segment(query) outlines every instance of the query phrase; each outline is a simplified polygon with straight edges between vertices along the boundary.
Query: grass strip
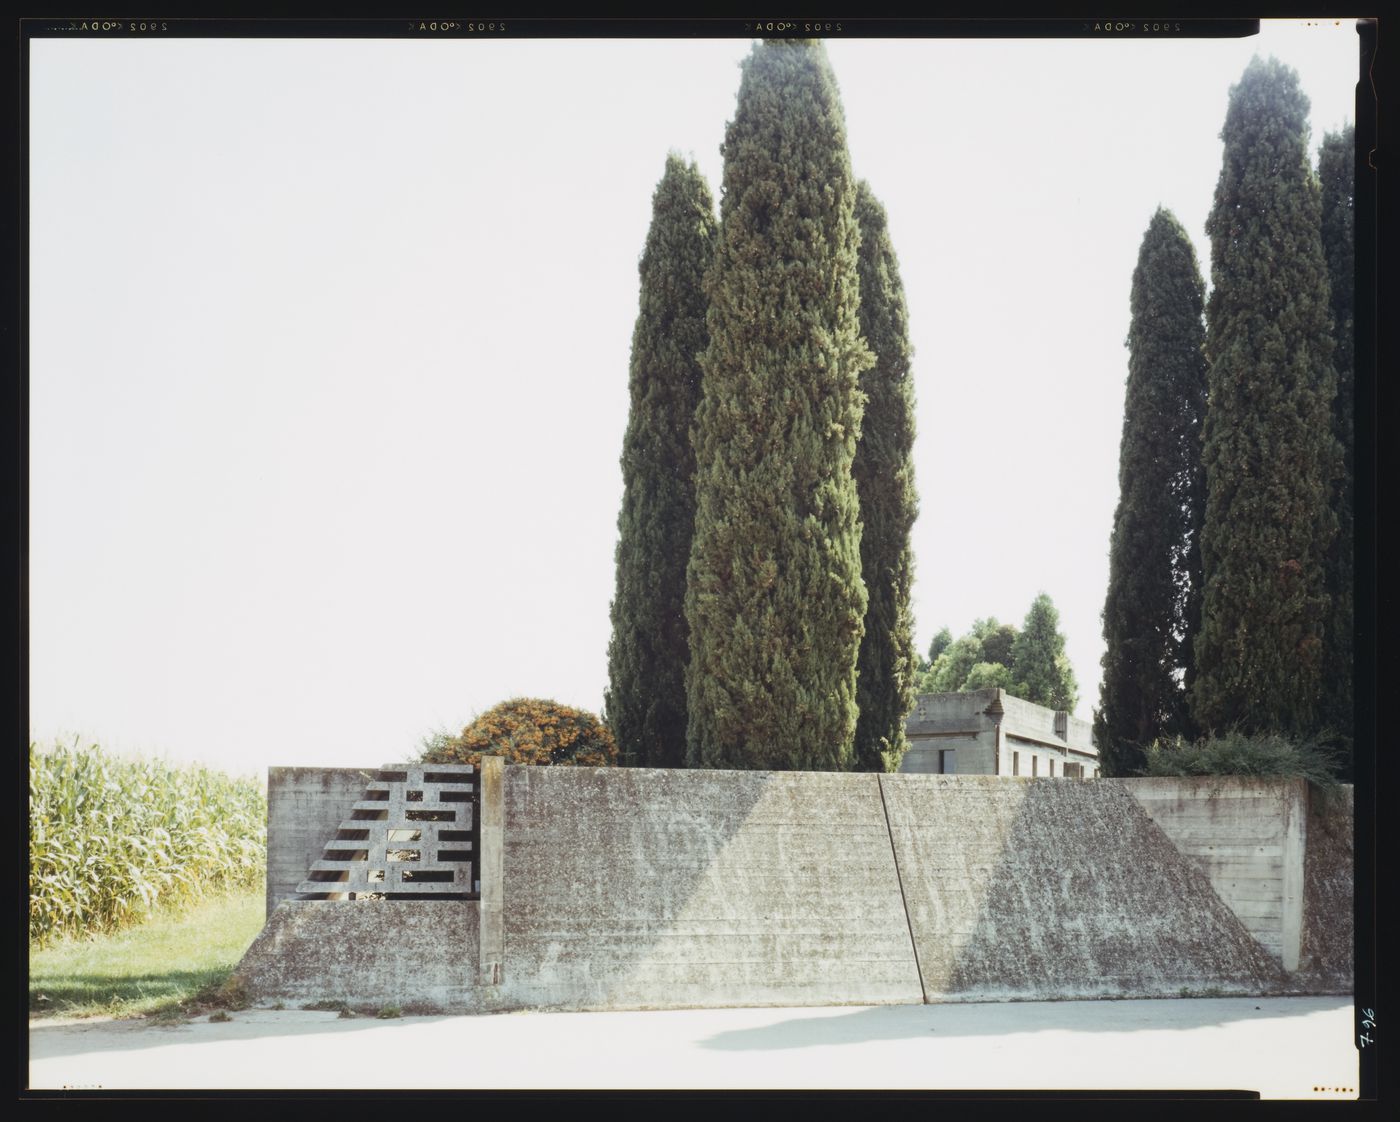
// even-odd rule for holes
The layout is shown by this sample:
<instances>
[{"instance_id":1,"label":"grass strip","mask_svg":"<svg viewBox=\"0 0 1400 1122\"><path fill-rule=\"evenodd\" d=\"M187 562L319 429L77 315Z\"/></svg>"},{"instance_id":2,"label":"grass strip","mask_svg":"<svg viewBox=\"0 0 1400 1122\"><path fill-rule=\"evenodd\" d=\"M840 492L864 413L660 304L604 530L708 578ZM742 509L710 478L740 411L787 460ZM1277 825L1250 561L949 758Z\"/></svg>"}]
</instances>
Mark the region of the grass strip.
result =
<instances>
[{"instance_id":1,"label":"grass strip","mask_svg":"<svg viewBox=\"0 0 1400 1122\"><path fill-rule=\"evenodd\" d=\"M39 950L31 946L29 960L29 1010L31 1016L89 1017L102 1015L123 1017L153 1014L176 1017L197 1011L206 1004L237 1004L237 996L224 987L232 970L264 923L265 901L262 886L255 889L209 898L182 910L158 913L147 922L111 934L62 938Z\"/></svg>"}]
</instances>

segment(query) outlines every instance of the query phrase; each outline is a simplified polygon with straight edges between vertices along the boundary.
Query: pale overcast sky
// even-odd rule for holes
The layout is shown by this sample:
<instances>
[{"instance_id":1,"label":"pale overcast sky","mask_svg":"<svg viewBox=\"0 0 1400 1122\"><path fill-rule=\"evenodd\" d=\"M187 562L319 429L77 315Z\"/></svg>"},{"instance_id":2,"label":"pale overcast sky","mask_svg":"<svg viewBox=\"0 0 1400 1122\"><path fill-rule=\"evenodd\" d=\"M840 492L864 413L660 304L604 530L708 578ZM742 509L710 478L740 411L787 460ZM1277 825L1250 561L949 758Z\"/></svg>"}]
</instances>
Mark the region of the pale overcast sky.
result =
<instances>
[{"instance_id":1,"label":"pale overcast sky","mask_svg":"<svg viewBox=\"0 0 1400 1122\"><path fill-rule=\"evenodd\" d=\"M31 736L70 736L259 775L270 765L372 766L409 757L423 736L519 694L600 710L604 688L638 259L668 149L694 156L718 197L721 144L750 40L34 40L31 46L30 526ZM918 410L915 616L921 649L943 624L959 634L981 615L1019 624L1041 589L1058 605L1086 719L1097 702L1108 545L1117 491L1130 280L1142 235L1158 204L1180 217L1210 280L1205 221L1219 169L1227 93L1256 51L1293 65L1312 104L1312 142L1352 121L1359 41L1349 20L1275 23L1244 40L829 41L855 168L885 204L909 302Z\"/></svg>"}]
</instances>

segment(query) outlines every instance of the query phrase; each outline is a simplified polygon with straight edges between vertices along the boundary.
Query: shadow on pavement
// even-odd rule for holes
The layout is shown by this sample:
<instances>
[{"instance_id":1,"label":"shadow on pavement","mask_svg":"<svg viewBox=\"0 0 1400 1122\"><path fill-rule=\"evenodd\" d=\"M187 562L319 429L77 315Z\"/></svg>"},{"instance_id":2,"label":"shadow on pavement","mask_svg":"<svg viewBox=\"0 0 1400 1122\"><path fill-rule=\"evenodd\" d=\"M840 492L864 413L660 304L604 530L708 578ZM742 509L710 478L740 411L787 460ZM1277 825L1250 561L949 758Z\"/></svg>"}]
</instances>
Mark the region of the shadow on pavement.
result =
<instances>
[{"instance_id":1,"label":"shadow on pavement","mask_svg":"<svg viewBox=\"0 0 1400 1122\"><path fill-rule=\"evenodd\" d=\"M1182 999L1110 1001L1024 1002L863 1007L847 1012L832 1012L830 1007L761 1010L735 1009L734 1014L752 1022L756 1014L781 1018L756 1027L729 1030L695 1040L692 1046L715 1051L785 1050L886 1040L994 1036L1060 1031L1112 1033L1186 1031L1250 1019L1294 1018L1353 1007L1350 996L1331 997ZM94 1053L137 1052L155 1048L270 1039L357 1034L369 1029L416 1028L449 1032L454 1022L477 1021L494 1014L467 1016L413 1016L382 1020L367 1014L343 1020L334 1012L256 1009L233 1013L226 1023L209 1023L207 1018L167 1025L146 1019L30 1023L29 1035L30 1060L56 1059ZM611 1013L525 1013L531 1018L636 1018L654 1015L640 1010ZM695 1010L696 1015L711 1018L723 1010ZM660 1011L668 1017L684 1017L688 1011Z\"/></svg>"},{"instance_id":2,"label":"shadow on pavement","mask_svg":"<svg viewBox=\"0 0 1400 1122\"><path fill-rule=\"evenodd\" d=\"M1137 1031L1185 1031L1253 1018L1266 1019L1302 1016L1354 1005L1350 996L1291 998L1210 998L947 1004L866 1008L835 1016L799 1016L765 1026L721 1032L699 1043L708 1050L778 1050L885 1040L924 1038L930 1035L945 1039L974 1036L999 1036L1050 1031L1125 1033Z\"/></svg>"},{"instance_id":3,"label":"shadow on pavement","mask_svg":"<svg viewBox=\"0 0 1400 1122\"><path fill-rule=\"evenodd\" d=\"M151 1019L68 1021L57 1023L31 1022L29 1029L30 1060L78 1056L96 1051L113 1053L195 1043L212 1044L244 1040L352 1033L391 1025L428 1024L459 1019L447 1016L416 1016L381 1020L370 1014L341 1019L335 1012L251 1010L231 1013L229 1022L209 1023L207 1015L187 1022L163 1023Z\"/></svg>"}]
</instances>

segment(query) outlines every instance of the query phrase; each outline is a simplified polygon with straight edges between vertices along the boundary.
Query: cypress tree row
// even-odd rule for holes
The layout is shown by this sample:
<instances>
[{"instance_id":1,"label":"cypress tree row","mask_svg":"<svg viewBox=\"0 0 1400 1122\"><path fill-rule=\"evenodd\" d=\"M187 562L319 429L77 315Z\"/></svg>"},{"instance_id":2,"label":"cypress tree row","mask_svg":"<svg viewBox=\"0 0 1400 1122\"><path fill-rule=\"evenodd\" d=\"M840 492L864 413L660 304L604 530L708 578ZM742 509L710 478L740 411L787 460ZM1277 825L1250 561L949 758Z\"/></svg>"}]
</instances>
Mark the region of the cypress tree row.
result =
<instances>
[{"instance_id":1,"label":"cypress tree row","mask_svg":"<svg viewBox=\"0 0 1400 1122\"><path fill-rule=\"evenodd\" d=\"M694 521L693 456L689 433L700 394L698 355L708 341L703 277L713 254L716 229L711 193L700 171L672 153L653 198L653 218L640 264L640 309L633 336L629 380L630 410L622 457L624 492L619 521L616 594L611 607L612 631L608 654L610 684L605 696L605 712L625 765L674 768L684 766L687 718L684 673L688 657L688 630L683 610L685 581Z\"/></svg>"},{"instance_id":2,"label":"cypress tree row","mask_svg":"<svg viewBox=\"0 0 1400 1122\"><path fill-rule=\"evenodd\" d=\"M862 573L869 600L858 658L855 768L868 771L896 770L907 748L904 720L912 706L915 657L911 608L912 560L910 533L919 508L913 477L914 406L907 307L883 208L864 181L857 184L856 216L862 238L858 257L861 331L876 360L860 379L867 401L852 469L857 488L863 527L860 546Z\"/></svg>"},{"instance_id":3,"label":"cypress tree row","mask_svg":"<svg viewBox=\"0 0 1400 1122\"><path fill-rule=\"evenodd\" d=\"M726 127L720 237L706 284L710 341L702 359L702 397L692 434L696 455L696 519L684 604L692 638L687 680L689 714L687 760L691 766L845 771L851 764L856 715L856 663L867 599L861 575L858 497L851 469L863 411L859 376L873 361L860 336L855 193L836 83L822 45L802 40L759 44L745 61L734 119Z\"/></svg>"},{"instance_id":4,"label":"cypress tree row","mask_svg":"<svg viewBox=\"0 0 1400 1122\"><path fill-rule=\"evenodd\" d=\"M1338 516L1338 533L1327 560L1327 586L1332 602L1328 626L1321 723L1338 736L1348 751L1346 778L1350 778L1349 749L1353 734L1353 643L1354 427L1354 128L1348 127L1342 133L1325 135L1319 158L1323 250L1328 267L1335 346L1333 362L1338 383L1332 416L1333 431L1340 448L1341 468L1333 494L1332 506Z\"/></svg>"},{"instance_id":5,"label":"cypress tree row","mask_svg":"<svg viewBox=\"0 0 1400 1122\"><path fill-rule=\"evenodd\" d=\"M1201 630L1192 648L1197 673L1192 694L1193 717L1202 731L1312 733L1318 720L1329 603L1324 565L1338 528L1330 502L1339 464L1331 420L1337 380L1333 370L1329 282L1322 249L1320 194L1308 159L1307 101L1292 70L1276 61L1255 58L1231 93L1224 129L1224 161L1207 227L1212 243L1212 288L1207 309L1208 407L1203 435L1207 504L1201 540L1205 587Z\"/></svg>"},{"instance_id":6,"label":"cypress tree row","mask_svg":"<svg viewBox=\"0 0 1400 1122\"><path fill-rule=\"evenodd\" d=\"M1146 230L1132 280L1128 372L1120 453L1120 494L1111 541L1109 583L1103 615L1104 650L1100 705L1095 718L1095 735L1105 776L1136 774L1145 767L1145 748L1158 737L1187 733L1186 689L1191 684L1189 644L1199 626L1201 593L1199 534L1205 506L1200 441L1206 398L1203 310L1204 287L1190 239L1173 214L1159 208Z\"/></svg>"}]
</instances>

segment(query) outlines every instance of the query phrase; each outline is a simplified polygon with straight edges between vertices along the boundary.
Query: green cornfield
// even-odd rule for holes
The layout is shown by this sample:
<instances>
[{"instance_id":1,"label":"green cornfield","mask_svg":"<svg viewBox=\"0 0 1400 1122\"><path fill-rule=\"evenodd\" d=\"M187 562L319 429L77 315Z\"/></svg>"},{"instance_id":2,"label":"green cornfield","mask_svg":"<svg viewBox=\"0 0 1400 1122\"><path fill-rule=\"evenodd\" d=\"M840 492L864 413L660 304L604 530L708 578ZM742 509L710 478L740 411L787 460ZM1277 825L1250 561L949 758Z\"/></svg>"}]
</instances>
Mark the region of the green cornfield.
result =
<instances>
[{"instance_id":1,"label":"green cornfield","mask_svg":"<svg viewBox=\"0 0 1400 1122\"><path fill-rule=\"evenodd\" d=\"M29 940L39 946L58 936L110 931L145 918L156 907L181 906L211 894L254 886L265 873L266 797L257 783L201 766L180 767L158 760L129 760L106 755L98 746L80 747L76 743L44 749L29 745Z\"/></svg>"}]
</instances>

